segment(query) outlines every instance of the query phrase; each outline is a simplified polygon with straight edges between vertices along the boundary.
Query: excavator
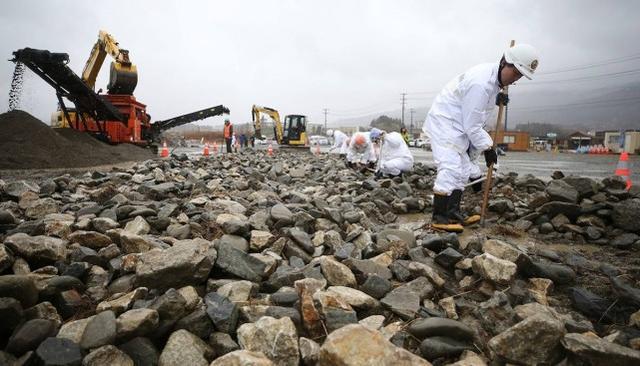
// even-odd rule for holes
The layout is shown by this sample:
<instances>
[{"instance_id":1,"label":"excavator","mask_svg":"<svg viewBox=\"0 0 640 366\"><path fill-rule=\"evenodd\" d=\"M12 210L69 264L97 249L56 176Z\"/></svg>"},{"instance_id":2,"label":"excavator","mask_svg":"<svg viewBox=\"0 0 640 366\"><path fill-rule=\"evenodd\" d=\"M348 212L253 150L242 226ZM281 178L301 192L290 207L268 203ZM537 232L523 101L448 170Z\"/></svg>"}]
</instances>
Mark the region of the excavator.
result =
<instances>
[{"instance_id":1,"label":"excavator","mask_svg":"<svg viewBox=\"0 0 640 366\"><path fill-rule=\"evenodd\" d=\"M136 100L133 93L137 84L137 67L129 60L129 52L120 48L114 38L104 31L100 31L98 39L92 50L81 77L76 74L68 67L69 57L67 53L54 53L44 50L25 48L13 52L14 57L11 61L16 63L21 62L55 89L60 110L52 115L52 128L71 128L87 132L104 141L114 144L126 142L156 148L162 132L168 129L213 116L230 113L227 108L220 105L169 119L152 123L150 115L146 111L146 105ZM96 93L94 89L97 76L107 54L115 59L111 64L109 81L107 94ZM72 102L76 108L66 108L63 97Z\"/></svg>"},{"instance_id":2,"label":"excavator","mask_svg":"<svg viewBox=\"0 0 640 366\"><path fill-rule=\"evenodd\" d=\"M274 122L274 135L278 144L284 147L305 147L307 144L307 137L306 133L307 117L304 115L289 115L285 116L284 125L281 121L279 112L273 108L253 105L252 110L252 117L254 125L255 133L256 138L262 138L261 129L262 122L260 118L261 113L268 115Z\"/></svg>"}]
</instances>

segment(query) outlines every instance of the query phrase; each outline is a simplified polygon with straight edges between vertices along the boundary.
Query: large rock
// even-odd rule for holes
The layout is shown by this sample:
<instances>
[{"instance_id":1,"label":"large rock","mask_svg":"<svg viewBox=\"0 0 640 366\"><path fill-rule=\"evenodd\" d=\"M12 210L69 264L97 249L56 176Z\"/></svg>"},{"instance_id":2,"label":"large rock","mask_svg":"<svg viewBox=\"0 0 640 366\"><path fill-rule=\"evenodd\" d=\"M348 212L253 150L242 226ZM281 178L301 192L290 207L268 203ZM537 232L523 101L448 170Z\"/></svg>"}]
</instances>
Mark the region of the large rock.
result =
<instances>
[{"instance_id":1,"label":"large rock","mask_svg":"<svg viewBox=\"0 0 640 366\"><path fill-rule=\"evenodd\" d=\"M111 345L107 345L102 347L101 347L94 350L83 359L83 366L99 366L103 365L118 366L134 366L133 360L125 353L116 347Z\"/></svg>"},{"instance_id":2,"label":"large rock","mask_svg":"<svg viewBox=\"0 0 640 366\"><path fill-rule=\"evenodd\" d=\"M297 333L295 326L289 317L278 319L266 316L256 322L244 324L238 328L238 342L243 349L254 352L261 352L273 361L276 365L289 366L297 366L300 358Z\"/></svg>"},{"instance_id":3,"label":"large rock","mask_svg":"<svg viewBox=\"0 0 640 366\"><path fill-rule=\"evenodd\" d=\"M159 321L159 315L157 310L143 308L141 309L132 309L120 315L116 322L116 330L118 339L129 339L138 336L144 336L150 334L158 327Z\"/></svg>"},{"instance_id":4,"label":"large rock","mask_svg":"<svg viewBox=\"0 0 640 366\"><path fill-rule=\"evenodd\" d=\"M429 362L417 356L402 348L397 347L390 342L386 340L380 332L369 329L362 325L355 324L348 325L333 332L329 335L320 349L319 362L319 366L350 366L373 365L391 365L404 366L431 365Z\"/></svg>"},{"instance_id":5,"label":"large rock","mask_svg":"<svg viewBox=\"0 0 640 366\"><path fill-rule=\"evenodd\" d=\"M322 272L327 281L330 285L339 286L343 286L356 287L356 280L355 276L351 270L345 265L335 260L330 257L325 256L320 259L320 264Z\"/></svg>"},{"instance_id":6,"label":"large rock","mask_svg":"<svg viewBox=\"0 0 640 366\"><path fill-rule=\"evenodd\" d=\"M559 201L572 203L576 203L578 199L578 191L574 187L562 180L552 180L546 188L546 192L549 196L550 200L555 201Z\"/></svg>"},{"instance_id":7,"label":"large rock","mask_svg":"<svg viewBox=\"0 0 640 366\"><path fill-rule=\"evenodd\" d=\"M433 317L431 318L424 318L417 320L410 325L408 329L409 333L421 339L429 337L439 336L451 338L459 340L472 340L474 336L474 330L462 322L451 319Z\"/></svg>"},{"instance_id":8,"label":"large rock","mask_svg":"<svg viewBox=\"0 0 640 366\"><path fill-rule=\"evenodd\" d=\"M23 308L29 308L37 303L39 292L34 281L31 277L24 275L5 275L0 277L0 297L9 298L13 298L19 301Z\"/></svg>"},{"instance_id":9,"label":"large rock","mask_svg":"<svg viewBox=\"0 0 640 366\"><path fill-rule=\"evenodd\" d=\"M629 199L614 205L611 217L612 221L615 226L624 230L635 232L640 232L640 226L636 218L640 217L640 200L636 199Z\"/></svg>"},{"instance_id":10,"label":"large rock","mask_svg":"<svg viewBox=\"0 0 640 366\"><path fill-rule=\"evenodd\" d=\"M140 254L136 269L136 279L138 286L142 286L161 289L176 288L188 285L201 283L206 280L216 259L216 251L210 243L203 239L181 240L170 248L163 250L153 250Z\"/></svg>"},{"instance_id":11,"label":"large rock","mask_svg":"<svg viewBox=\"0 0 640 366\"><path fill-rule=\"evenodd\" d=\"M4 271L12 266L15 260L15 259L13 255L4 245L0 243L0 273L3 273Z\"/></svg>"},{"instance_id":12,"label":"large rock","mask_svg":"<svg viewBox=\"0 0 640 366\"><path fill-rule=\"evenodd\" d=\"M271 219L275 222L281 222L284 224L288 224L293 222L293 214L287 207L282 204L277 204L272 206L270 211L270 215Z\"/></svg>"},{"instance_id":13,"label":"large rock","mask_svg":"<svg viewBox=\"0 0 640 366\"><path fill-rule=\"evenodd\" d=\"M36 350L36 355L42 365L80 366L82 363L83 357L81 348L71 340L63 338L56 338L50 337L43 341Z\"/></svg>"},{"instance_id":14,"label":"large rock","mask_svg":"<svg viewBox=\"0 0 640 366\"><path fill-rule=\"evenodd\" d=\"M508 285L514 280L517 270L516 264L512 262L498 258L488 253L483 254L475 257L472 261L472 265L473 271L485 279L501 285Z\"/></svg>"},{"instance_id":15,"label":"large rock","mask_svg":"<svg viewBox=\"0 0 640 366\"><path fill-rule=\"evenodd\" d=\"M231 243L220 241L217 246L218 252L217 260L215 266L229 273L244 279L255 282L260 282L262 279L267 267L265 263L257 258L250 255L234 247Z\"/></svg>"},{"instance_id":16,"label":"large rock","mask_svg":"<svg viewBox=\"0 0 640 366\"><path fill-rule=\"evenodd\" d=\"M591 365L624 366L640 364L640 351L618 345L593 336L574 333L570 333L565 335L562 340L562 344L565 349L587 363Z\"/></svg>"},{"instance_id":17,"label":"large rock","mask_svg":"<svg viewBox=\"0 0 640 366\"><path fill-rule=\"evenodd\" d=\"M43 218L48 214L56 213L59 212L58 202L52 198L46 197L47 198L38 199L34 201L29 203L25 210L25 216L34 219L39 219Z\"/></svg>"},{"instance_id":18,"label":"large rock","mask_svg":"<svg viewBox=\"0 0 640 366\"><path fill-rule=\"evenodd\" d=\"M5 349L6 351L15 355L19 356L28 351L35 350L46 338L55 336L57 330L54 322L49 320L41 319L33 319L26 322L15 331L9 339Z\"/></svg>"},{"instance_id":19,"label":"large rock","mask_svg":"<svg viewBox=\"0 0 640 366\"><path fill-rule=\"evenodd\" d=\"M13 298L7 297L0 297L0 319L2 319L2 322L0 322L0 337L4 337L10 335L16 327L22 323L24 319L24 312L22 307L19 301Z\"/></svg>"},{"instance_id":20,"label":"large rock","mask_svg":"<svg viewBox=\"0 0 640 366\"><path fill-rule=\"evenodd\" d=\"M556 319L542 315L536 315L525 319L498 335L494 337L488 342L488 346L491 351L505 361L510 362L530 365L545 364L551 363L558 360L560 342L565 333L565 329L563 323Z\"/></svg>"},{"instance_id":21,"label":"large rock","mask_svg":"<svg viewBox=\"0 0 640 366\"><path fill-rule=\"evenodd\" d=\"M263 354L259 352L253 352L245 350L238 350L227 354L213 361L209 366L276 366L273 362Z\"/></svg>"},{"instance_id":22,"label":"large rock","mask_svg":"<svg viewBox=\"0 0 640 366\"><path fill-rule=\"evenodd\" d=\"M158 364L159 353L151 341L147 338L138 337L118 346L118 347L131 358L136 366L154 366Z\"/></svg>"},{"instance_id":23,"label":"large rock","mask_svg":"<svg viewBox=\"0 0 640 366\"><path fill-rule=\"evenodd\" d=\"M216 330L230 334L235 332L237 322L239 313L238 308L231 300L226 297L215 292L211 292L205 296L204 300L206 307L206 311L213 323Z\"/></svg>"},{"instance_id":24,"label":"large rock","mask_svg":"<svg viewBox=\"0 0 640 366\"><path fill-rule=\"evenodd\" d=\"M32 236L22 233L18 233L8 237L4 240L4 244L11 249L13 253L31 262L38 264L51 264L57 261L65 261L67 254L67 249L66 247L67 241L57 238L45 236Z\"/></svg>"},{"instance_id":25,"label":"large rock","mask_svg":"<svg viewBox=\"0 0 640 366\"><path fill-rule=\"evenodd\" d=\"M484 242L482 246L482 252L490 254L501 259L516 263L517 258L523 253L510 244L506 242L496 239L489 239Z\"/></svg>"},{"instance_id":26,"label":"large rock","mask_svg":"<svg viewBox=\"0 0 640 366\"><path fill-rule=\"evenodd\" d=\"M72 243L78 243L83 246L96 250L106 247L112 243L111 238L108 236L99 232L78 230L72 233L68 236L68 240Z\"/></svg>"},{"instance_id":27,"label":"large rock","mask_svg":"<svg viewBox=\"0 0 640 366\"><path fill-rule=\"evenodd\" d=\"M589 197L598 192L598 187L597 183L593 179L585 177L573 176L568 176L562 179L562 180L574 188L575 188L578 193L578 197L581 198Z\"/></svg>"},{"instance_id":28,"label":"large rock","mask_svg":"<svg viewBox=\"0 0 640 366\"><path fill-rule=\"evenodd\" d=\"M115 314L111 311L105 311L98 314L86 325L80 343L81 346L86 349L96 348L108 344L113 344L116 338L116 321Z\"/></svg>"},{"instance_id":29,"label":"large rock","mask_svg":"<svg viewBox=\"0 0 640 366\"><path fill-rule=\"evenodd\" d=\"M158 360L158 366L184 366L188 365L199 366L208 366L210 361L215 357L214 351L201 339L185 330L177 330L171 334Z\"/></svg>"}]
</instances>

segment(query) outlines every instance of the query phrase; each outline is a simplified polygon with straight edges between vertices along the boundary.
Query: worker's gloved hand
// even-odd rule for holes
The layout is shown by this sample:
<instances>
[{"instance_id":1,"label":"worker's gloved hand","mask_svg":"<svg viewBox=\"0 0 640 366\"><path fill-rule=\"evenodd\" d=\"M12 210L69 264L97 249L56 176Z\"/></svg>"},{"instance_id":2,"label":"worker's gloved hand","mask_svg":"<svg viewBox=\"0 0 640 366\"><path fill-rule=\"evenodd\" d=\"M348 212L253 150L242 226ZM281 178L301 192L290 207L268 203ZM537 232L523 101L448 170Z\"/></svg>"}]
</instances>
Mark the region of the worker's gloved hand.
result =
<instances>
[{"instance_id":1,"label":"worker's gloved hand","mask_svg":"<svg viewBox=\"0 0 640 366\"><path fill-rule=\"evenodd\" d=\"M508 94L506 94L501 92L497 94L496 99L496 105L501 105L501 104L505 106L508 105L509 101L509 99Z\"/></svg>"},{"instance_id":2,"label":"worker's gloved hand","mask_svg":"<svg viewBox=\"0 0 640 366\"><path fill-rule=\"evenodd\" d=\"M495 148L491 148L484 151L485 163L486 161L486 166L489 167L493 164L497 164L497 154Z\"/></svg>"}]
</instances>

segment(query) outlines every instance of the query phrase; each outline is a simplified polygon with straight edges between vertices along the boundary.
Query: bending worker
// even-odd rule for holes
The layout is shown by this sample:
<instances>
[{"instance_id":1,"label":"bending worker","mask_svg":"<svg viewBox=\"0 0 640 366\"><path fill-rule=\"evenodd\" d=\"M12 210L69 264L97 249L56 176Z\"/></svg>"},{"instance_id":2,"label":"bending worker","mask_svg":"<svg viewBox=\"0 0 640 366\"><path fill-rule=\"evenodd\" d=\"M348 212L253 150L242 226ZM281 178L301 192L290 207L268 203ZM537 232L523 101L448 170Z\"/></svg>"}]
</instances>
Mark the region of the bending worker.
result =
<instances>
[{"instance_id":1,"label":"bending worker","mask_svg":"<svg viewBox=\"0 0 640 366\"><path fill-rule=\"evenodd\" d=\"M370 132L370 137L372 141L380 144L380 153L379 155L376 176L380 177L384 175L391 176L400 176L403 172L410 171L413 166L414 159L402 135L397 132L392 132L388 133L374 127Z\"/></svg>"},{"instance_id":2,"label":"bending worker","mask_svg":"<svg viewBox=\"0 0 640 366\"><path fill-rule=\"evenodd\" d=\"M338 149L340 155L346 155L348 146L347 139L348 141L348 136L344 133L338 130L329 129L326 136L334 138L334 143L328 152Z\"/></svg>"},{"instance_id":3,"label":"bending worker","mask_svg":"<svg viewBox=\"0 0 640 366\"><path fill-rule=\"evenodd\" d=\"M351 138L347 150L347 166L359 168L367 166L373 168L374 164L376 160L376 156L368 133L364 132L355 132Z\"/></svg>"},{"instance_id":4,"label":"bending worker","mask_svg":"<svg viewBox=\"0 0 640 366\"><path fill-rule=\"evenodd\" d=\"M434 101L424 123L423 131L430 136L434 160L437 166L437 174L433 189L434 193L432 227L439 229L459 232L463 230L462 224L471 224L480 220L479 214L469 218L460 209L462 194L472 172L469 154L475 150L483 153L487 166L498 161L491 137L484 129L487 120L496 104L501 102L506 105L508 101L507 94L499 93L502 88L515 82L523 76L531 79L538 65L538 53L531 45L519 44L506 50L500 62L477 65L451 80L438 95Z\"/></svg>"}]
</instances>

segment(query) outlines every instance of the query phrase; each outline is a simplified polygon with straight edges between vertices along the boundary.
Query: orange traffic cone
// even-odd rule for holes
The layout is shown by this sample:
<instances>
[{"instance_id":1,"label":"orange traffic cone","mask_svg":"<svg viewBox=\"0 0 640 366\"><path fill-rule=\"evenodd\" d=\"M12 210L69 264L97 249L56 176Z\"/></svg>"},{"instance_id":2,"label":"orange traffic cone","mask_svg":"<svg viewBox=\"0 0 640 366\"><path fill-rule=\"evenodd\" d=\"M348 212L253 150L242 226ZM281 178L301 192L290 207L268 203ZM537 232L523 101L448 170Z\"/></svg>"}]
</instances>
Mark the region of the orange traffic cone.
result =
<instances>
[{"instance_id":1,"label":"orange traffic cone","mask_svg":"<svg viewBox=\"0 0 640 366\"><path fill-rule=\"evenodd\" d=\"M620 154L620 156L619 161L617 165L617 167L615 171L615 175L619 176L626 177L626 189L628 190L631 188L632 184L630 177L630 172L628 160L628 153L624 151Z\"/></svg>"},{"instance_id":2,"label":"orange traffic cone","mask_svg":"<svg viewBox=\"0 0 640 366\"><path fill-rule=\"evenodd\" d=\"M209 156L209 144L207 143L205 143L203 151L203 156Z\"/></svg>"},{"instance_id":3,"label":"orange traffic cone","mask_svg":"<svg viewBox=\"0 0 640 366\"><path fill-rule=\"evenodd\" d=\"M273 156L273 149L272 144L269 144L267 151L268 156Z\"/></svg>"},{"instance_id":4,"label":"orange traffic cone","mask_svg":"<svg viewBox=\"0 0 640 366\"><path fill-rule=\"evenodd\" d=\"M163 157L168 157L169 155L169 151L166 142L163 142L163 146L161 150L160 156Z\"/></svg>"},{"instance_id":5,"label":"orange traffic cone","mask_svg":"<svg viewBox=\"0 0 640 366\"><path fill-rule=\"evenodd\" d=\"M217 143L218 142L214 141L213 146L213 154L216 155L217 155L218 152L218 148Z\"/></svg>"}]
</instances>

